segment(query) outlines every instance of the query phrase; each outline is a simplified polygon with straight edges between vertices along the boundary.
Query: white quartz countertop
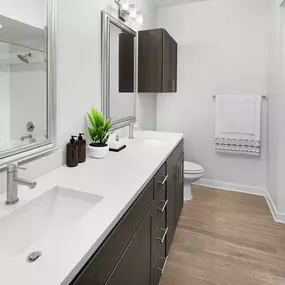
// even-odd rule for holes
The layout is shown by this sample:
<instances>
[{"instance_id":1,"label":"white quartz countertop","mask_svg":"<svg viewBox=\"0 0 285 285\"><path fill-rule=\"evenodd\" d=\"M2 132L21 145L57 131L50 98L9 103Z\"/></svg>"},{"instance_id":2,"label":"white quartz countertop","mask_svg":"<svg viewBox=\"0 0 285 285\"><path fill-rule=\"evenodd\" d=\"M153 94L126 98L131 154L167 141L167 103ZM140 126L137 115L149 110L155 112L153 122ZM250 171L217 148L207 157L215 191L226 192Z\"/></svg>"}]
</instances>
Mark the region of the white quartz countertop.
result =
<instances>
[{"instance_id":1,"label":"white quartz countertop","mask_svg":"<svg viewBox=\"0 0 285 285\"><path fill-rule=\"evenodd\" d=\"M59 284L68 285L88 260L142 191L163 163L183 138L183 134L177 133L167 133L143 131L133 140L124 140L128 148L118 153L110 153L106 158L99 160L88 158L86 162L74 168L63 166L37 180L37 187L32 191L24 187L19 187L19 195L20 201L17 205L8 207L4 203L6 194L0 195L0 220L16 209L21 207L47 191L55 187L62 187L102 196L103 198L94 208L58 240L43 252L41 257L35 263L27 263L23 257L14 257L13 261L6 262L0 258L0 284L11 285L55 285ZM1 234L1 222L0 224L0 236Z\"/></svg>"}]
</instances>

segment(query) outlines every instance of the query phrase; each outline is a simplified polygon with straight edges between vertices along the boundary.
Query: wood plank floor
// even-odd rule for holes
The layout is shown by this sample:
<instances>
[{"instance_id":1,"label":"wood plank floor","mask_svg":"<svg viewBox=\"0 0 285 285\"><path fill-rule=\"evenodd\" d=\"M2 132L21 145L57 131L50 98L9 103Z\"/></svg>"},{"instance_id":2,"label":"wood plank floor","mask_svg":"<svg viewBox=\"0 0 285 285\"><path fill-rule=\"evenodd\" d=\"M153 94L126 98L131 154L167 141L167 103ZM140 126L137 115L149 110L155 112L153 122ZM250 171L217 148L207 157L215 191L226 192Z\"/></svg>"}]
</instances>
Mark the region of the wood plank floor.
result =
<instances>
[{"instance_id":1,"label":"wood plank floor","mask_svg":"<svg viewBox=\"0 0 285 285\"><path fill-rule=\"evenodd\" d=\"M193 200L185 203L173 243L166 268L159 285L278 285L285 285L285 226L274 222L266 202L263 197L226 191L214 190L199 186L193 186Z\"/></svg>"}]
</instances>

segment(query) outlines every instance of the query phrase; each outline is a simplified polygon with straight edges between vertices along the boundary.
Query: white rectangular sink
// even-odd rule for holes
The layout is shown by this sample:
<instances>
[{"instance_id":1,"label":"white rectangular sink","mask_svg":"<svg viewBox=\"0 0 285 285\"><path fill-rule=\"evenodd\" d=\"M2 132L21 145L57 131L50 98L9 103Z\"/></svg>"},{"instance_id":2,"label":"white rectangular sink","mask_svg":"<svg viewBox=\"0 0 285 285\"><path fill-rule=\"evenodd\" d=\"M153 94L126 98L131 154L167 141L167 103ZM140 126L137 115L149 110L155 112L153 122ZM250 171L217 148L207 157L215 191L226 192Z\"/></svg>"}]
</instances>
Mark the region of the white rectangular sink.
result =
<instances>
[{"instance_id":1,"label":"white rectangular sink","mask_svg":"<svg viewBox=\"0 0 285 285\"><path fill-rule=\"evenodd\" d=\"M148 146L157 147L159 147L163 145L164 143L164 141L159 139L153 138L145 138L144 140L143 138L143 143Z\"/></svg>"},{"instance_id":2,"label":"white rectangular sink","mask_svg":"<svg viewBox=\"0 0 285 285\"><path fill-rule=\"evenodd\" d=\"M154 138L137 138L129 140L128 139L127 144L128 144L140 146L153 147L160 147L164 145L165 143L165 141L160 139Z\"/></svg>"},{"instance_id":3,"label":"white rectangular sink","mask_svg":"<svg viewBox=\"0 0 285 285\"><path fill-rule=\"evenodd\" d=\"M89 213L97 203L101 201L103 197L60 187L55 187L28 203L20 207L8 215L0 219L0 259L5 258L16 258L23 254L29 254L30 251L36 250L43 251L48 246L53 244L65 234L69 230L75 226L77 222Z\"/></svg>"}]
</instances>

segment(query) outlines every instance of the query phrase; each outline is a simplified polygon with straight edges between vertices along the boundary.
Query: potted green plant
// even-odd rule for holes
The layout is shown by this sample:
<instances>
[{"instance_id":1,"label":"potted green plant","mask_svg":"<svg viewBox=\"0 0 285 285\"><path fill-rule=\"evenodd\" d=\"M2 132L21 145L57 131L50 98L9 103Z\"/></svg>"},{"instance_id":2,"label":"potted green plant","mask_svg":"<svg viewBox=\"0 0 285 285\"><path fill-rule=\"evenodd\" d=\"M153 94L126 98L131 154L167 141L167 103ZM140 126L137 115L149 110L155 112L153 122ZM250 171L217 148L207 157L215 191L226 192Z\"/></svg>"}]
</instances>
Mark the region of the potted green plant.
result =
<instances>
[{"instance_id":1,"label":"potted green plant","mask_svg":"<svg viewBox=\"0 0 285 285\"><path fill-rule=\"evenodd\" d=\"M97 110L96 108L92 108L92 109L91 113L88 113L88 117L90 124L88 128L88 133L90 141L90 143L88 147L90 155L95 158L103 158L107 155L109 151L109 147L107 143L109 138L109 132L112 126L111 125L111 119L105 120L104 115Z\"/></svg>"}]
</instances>

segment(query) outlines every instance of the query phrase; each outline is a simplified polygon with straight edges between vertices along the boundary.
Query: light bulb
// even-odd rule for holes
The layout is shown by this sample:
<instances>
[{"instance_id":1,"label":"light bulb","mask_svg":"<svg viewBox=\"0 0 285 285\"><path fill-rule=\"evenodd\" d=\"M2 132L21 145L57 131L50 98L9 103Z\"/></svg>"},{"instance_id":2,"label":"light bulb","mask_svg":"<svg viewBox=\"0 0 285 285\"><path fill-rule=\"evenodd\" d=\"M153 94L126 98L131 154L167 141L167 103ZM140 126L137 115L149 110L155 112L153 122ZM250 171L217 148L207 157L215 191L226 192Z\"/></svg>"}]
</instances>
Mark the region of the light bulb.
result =
<instances>
[{"instance_id":1,"label":"light bulb","mask_svg":"<svg viewBox=\"0 0 285 285\"><path fill-rule=\"evenodd\" d=\"M129 10L129 5L130 7L129 2L128 0L125 0L123 4L121 6L122 10L127 11Z\"/></svg>"},{"instance_id":2,"label":"light bulb","mask_svg":"<svg viewBox=\"0 0 285 285\"><path fill-rule=\"evenodd\" d=\"M4 27L2 26L4 25L0 24L0 29Z\"/></svg>"},{"instance_id":3,"label":"light bulb","mask_svg":"<svg viewBox=\"0 0 285 285\"><path fill-rule=\"evenodd\" d=\"M136 9L135 5L131 5L130 8L131 8L130 11L130 17L135 18L136 18L137 14L137 7Z\"/></svg>"},{"instance_id":4,"label":"light bulb","mask_svg":"<svg viewBox=\"0 0 285 285\"><path fill-rule=\"evenodd\" d=\"M136 20L139 25L143 25L144 24L144 20L143 15L140 11L137 15L137 16Z\"/></svg>"}]
</instances>

